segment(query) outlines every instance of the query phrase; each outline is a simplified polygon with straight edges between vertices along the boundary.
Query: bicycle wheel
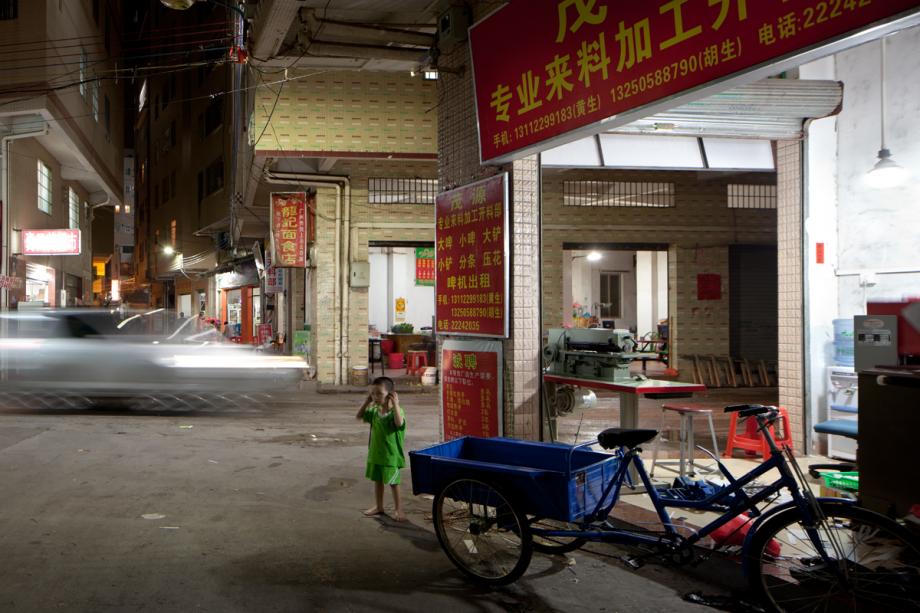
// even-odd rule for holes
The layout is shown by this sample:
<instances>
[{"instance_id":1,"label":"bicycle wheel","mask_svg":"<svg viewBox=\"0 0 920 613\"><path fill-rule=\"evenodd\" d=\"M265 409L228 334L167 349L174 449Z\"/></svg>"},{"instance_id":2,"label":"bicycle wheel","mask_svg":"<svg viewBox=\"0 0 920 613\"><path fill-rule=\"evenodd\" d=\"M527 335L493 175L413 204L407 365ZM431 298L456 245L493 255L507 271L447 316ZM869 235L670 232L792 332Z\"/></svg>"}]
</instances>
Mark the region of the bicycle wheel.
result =
<instances>
[{"instance_id":1,"label":"bicycle wheel","mask_svg":"<svg viewBox=\"0 0 920 613\"><path fill-rule=\"evenodd\" d=\"M920 596L920 546L915 538L902 526L882 515L847 504L821 501L820 507L827 520L811 533L820 536L820 547L809 537L797 508L791 508L775 515L758 528L745 555L751 586L775 611L886 611L916 611Z\"/></svg>"},{"instance_id":2,"label":"bicycle wheel","mask_svg":"<svg viewBox=\"0 0 920 613\"><path fill-rule=\"evenodd\" d=\"M576 524L543 518L531 518L529 522L534 550L543 553L559 555L576 550L586 543L586 539L582 537L542 536L538 532L542 530L567 531L577 531L582 529Z\"/></svg>"},{"instance_id":3,"label":"bicycle wheel","mask_svg":"<svg viewBox=\"0 0 920 613\"><path fill-rule=\"evenodd\" d=\"M521 576L529 565L532 555L532 544L531 535L524 517L507 497L490 484L475 479L459 479L446 486L436 497L433 503L433 516L436 533L442 547L454 565L465 574L478 582L493 585L503 585L513 582Z\"/></svg>"}]
</instances>

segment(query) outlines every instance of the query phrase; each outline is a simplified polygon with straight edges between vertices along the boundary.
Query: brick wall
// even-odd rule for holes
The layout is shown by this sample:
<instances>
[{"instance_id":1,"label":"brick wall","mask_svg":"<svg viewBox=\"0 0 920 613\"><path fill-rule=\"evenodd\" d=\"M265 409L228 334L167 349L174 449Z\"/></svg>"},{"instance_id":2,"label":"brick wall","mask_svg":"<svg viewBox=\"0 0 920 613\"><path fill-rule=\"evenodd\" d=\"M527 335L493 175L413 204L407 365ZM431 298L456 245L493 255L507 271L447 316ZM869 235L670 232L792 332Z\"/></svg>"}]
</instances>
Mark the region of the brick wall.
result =
<instances>
[{"instance_id":1,"label":"brick wall","mask_svg":"<svg viewBox=\"0 0 920 613\"><path fill-rule=\"evenodd\" d=\"M372 72L350 71L314 74L291 71L292 79L283 85L279 96L277 86L258 88L255 104L255 134L263 134L256 147L258 151L365 152L420 153L436 154L436 115L432 109L437 105L435 84L402 72ZM267 118L271 116L271 125L265 130Z\"/></svg>"},{"instance_id":2,"label":"brick wall","mask_svg":"<svg viewBox=\"0 0 920 613\"><path fill-rule=\"evenodd\" d=\"M803 209L801 164L802 146L798 141L779 142L777 147L778 173L778 207L777 230L779 283L778 287L779 381L779 403L789 412L795 447L800 452L805 451L804 389L803 374L804 356L803 333L803 239L802 235Z\"/></svg>"},{"instance_id":3,"label":"brick wall","mask_svg":"<svg viewBox=\"0 0 920 613\"><path fill-rule=\"evenodd\" d=\"M669 245L669 313L672 324L672 351L680 368L679 354L700 353L727 354L729 350L729 325L728 246L735 244L776 244L776 210L727 209L727 183L771 183L775 176L762 173L729 174L719 173L588 170L545 170L543 178L543 325L545 329L560 326L564 315L562 272L564 243L645 243ZM563 182L571 180L670 182L675 183L675 206L667 208L609 207L583 207L563 206ZM697 300L696 274L719 274L722 279L721 300Z\"/></svg>"}]
</instances>

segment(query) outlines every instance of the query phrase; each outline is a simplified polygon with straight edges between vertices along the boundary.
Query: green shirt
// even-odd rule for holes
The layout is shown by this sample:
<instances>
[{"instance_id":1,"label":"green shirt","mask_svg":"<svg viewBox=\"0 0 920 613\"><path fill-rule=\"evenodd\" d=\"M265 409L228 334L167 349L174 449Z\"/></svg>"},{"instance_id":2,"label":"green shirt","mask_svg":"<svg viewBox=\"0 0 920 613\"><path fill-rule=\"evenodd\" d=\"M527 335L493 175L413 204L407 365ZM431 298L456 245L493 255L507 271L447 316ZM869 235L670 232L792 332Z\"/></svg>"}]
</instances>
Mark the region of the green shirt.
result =
<instances>
[{"instance_id":1,"label":"green shirt","mask_svg":"<svg viewBox=\"0 0 920 613\"><path fill-rule=\"evenodd\" d=\"M377 404L372 404L365 409L363 416L363 420L371 425L368 456L368 463L401 468L405 466L404 449L403 447L406 427L405 414L401 408L397 408L404 419L400 427L396 427L393 410L385 415L380 414L381 407Z\"/></svg>"}]
</instances>

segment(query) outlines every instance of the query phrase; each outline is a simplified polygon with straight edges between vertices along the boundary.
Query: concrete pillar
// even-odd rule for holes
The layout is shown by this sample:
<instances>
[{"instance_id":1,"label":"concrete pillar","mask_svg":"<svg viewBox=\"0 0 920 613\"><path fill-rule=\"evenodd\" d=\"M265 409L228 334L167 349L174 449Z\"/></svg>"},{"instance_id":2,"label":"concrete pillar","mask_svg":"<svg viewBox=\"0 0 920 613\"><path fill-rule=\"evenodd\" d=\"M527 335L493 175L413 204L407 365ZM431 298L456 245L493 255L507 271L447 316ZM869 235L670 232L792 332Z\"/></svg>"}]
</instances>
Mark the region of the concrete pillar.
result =
<instances>
[{"instance_id":1,"label":"concrete pillar","mask_svg":"<svg viewBox=\"0 0 920 613\"><path fill-rule=\"evenodd\" d=\"M510 338L504 342L505 395L504 404L504 431L506 435L536 440L541 434L540 410L541 383L540 265L540 181L539 162L536 156L523 159L505 167L481 166L479 160L474 97L468 45L463 44L441 54L439 64L445 67L438 85L438 137L440 190L445 191L505 171L510 174L510 189L509 226L511 249L509 288Z\"/></svg>"},{"instance_id":2,"label":"concrete pillar","mask_svg":"<svg viewBox=\"0 0 920 613\"><path fill-rule=\"evenodd\" d=\"M802 144L798 141L779 141L777 145L777 193L778 301L778 322L779 402L789 413L794 444L797 453L807 452L805 441L811 437L806 435L806 429L811 427L805 416L804 357L803 220Z\"/></svg>"}]
</instances>

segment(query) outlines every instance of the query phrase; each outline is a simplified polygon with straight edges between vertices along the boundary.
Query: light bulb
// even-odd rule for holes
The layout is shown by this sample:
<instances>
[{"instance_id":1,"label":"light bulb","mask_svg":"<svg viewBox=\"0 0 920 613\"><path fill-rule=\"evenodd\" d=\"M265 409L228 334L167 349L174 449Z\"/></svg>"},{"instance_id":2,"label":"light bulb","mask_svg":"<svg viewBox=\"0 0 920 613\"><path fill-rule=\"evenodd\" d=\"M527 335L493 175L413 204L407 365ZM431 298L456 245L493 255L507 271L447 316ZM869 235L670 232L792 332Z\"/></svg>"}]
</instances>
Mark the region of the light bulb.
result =
<instances>
[{"instance_id":1,"label":"light bulb","mask_svg":"<svg viewBox=\"0 0 920 613\"><path fill-rule=\"evenodd\" d=\"M173 255L175 252L174 248L170 245L165 245L162 249L163 254L167 255L168 256Z\"/></svg>"},{"instance_id":2,"label":"light bulb","mask_svg":"<svg viewBox=\"0 0 920 613\"><path fill-rule=\"evenodd\" d=\"M878 160L874 167L867 173L866 178L867 183L874 188L883 189L894 187L903 183L906 179L908 174L906 170L894 161L888 149L881 149L878 154Z\"/></svg>"},{"instance_id":3,"label":"light bulb","mask_svg":"<svg viewBox=\"0 0 920 613\"><path fill-rule=\"evenodd\" d=\"M591 251L587 256L587 260L591 262L595 262L600 261L603 257L601 253L596 251Z\"/></svg>"}]
</instances>

